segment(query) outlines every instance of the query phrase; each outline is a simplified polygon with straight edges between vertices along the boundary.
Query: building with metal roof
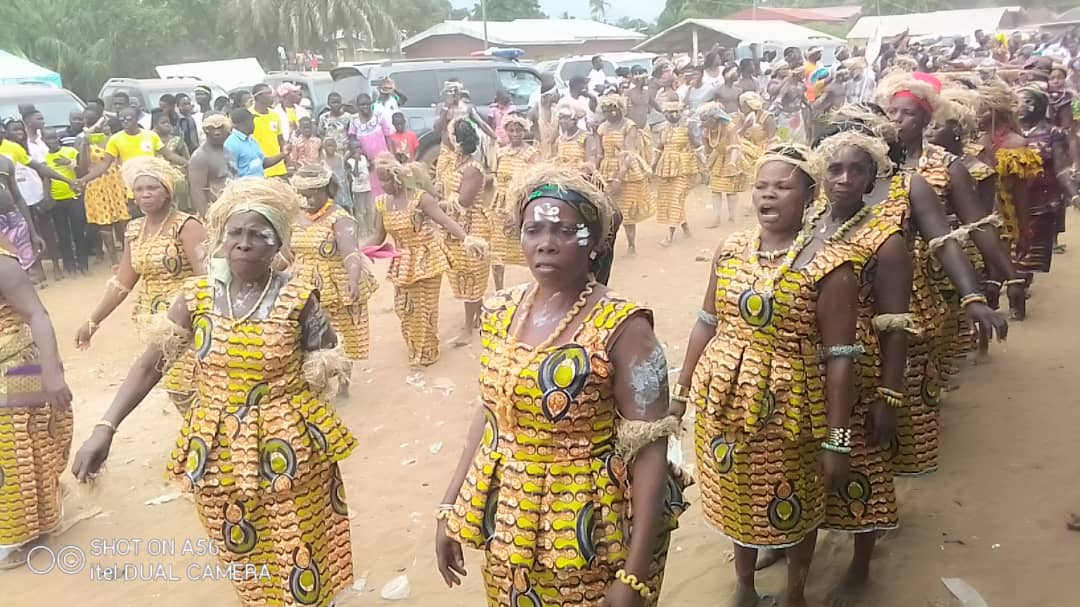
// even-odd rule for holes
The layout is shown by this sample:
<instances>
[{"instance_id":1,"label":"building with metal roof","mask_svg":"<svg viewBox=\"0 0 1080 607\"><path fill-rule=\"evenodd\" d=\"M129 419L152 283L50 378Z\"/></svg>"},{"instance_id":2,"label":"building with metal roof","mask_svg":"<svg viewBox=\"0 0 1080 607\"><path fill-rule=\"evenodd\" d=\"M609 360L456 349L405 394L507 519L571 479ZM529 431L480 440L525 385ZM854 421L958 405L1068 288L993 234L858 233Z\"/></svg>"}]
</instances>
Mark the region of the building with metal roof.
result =
<instances>
[{"instance_id":1,"label":"building with metal roof","mask_svg":"<svg viewBox=\"0 0 1080 607\"><path fill-rule=\"evenodd\" d=\"M823 23L845 23L857 19L862 13L862 6L837 6L806 8L787 8L763 6L745 9L725 16L724 19L735 20L777 20L792 23L818 22Z\"/></svg>"},{"instance_id":2,"label":"building with metal roof","mask_svg":"<svg viewBox=\"0 0 1080 607\"><path fill-rule=\"evenodd\" d=\"M868 40L878 35L882 37L891 37L907 32L912 36L951 36L962 35L969 36L976 30L982 30L987 33L1010 28L1017 24L1022 9L1018 6L949 10L881 16L862 16L847 34L848 40Z\"/></svg>"},{"instance_id":3,"label":"building with metal roof","mask_svg":"<svg viewBox=\"0 0 1080 607\"><path fill-rule=\"evenodd\" d=\"M641 33L586 19L520 19L507 22L487 21L487 41L492 46L521 48L528 59L535 59L628 50L647 37ZM484 22L463 20L442 22L401 42L402 53L409 58L433 58L468 55L475 51L484 50Z\"/></svg>"},{"instance_id":4,"label":"building with metal roof","mask_svg":"<svg viewBox=\"0 0 1080 607\"><path fill-rule=\"evenodd\" d=\"M834 41L839 39L825 33L793 23L776 20L702 19L687 19L636 45L634 49L660 53L675 52L694 52L711 48L715 44L732 49L742 43L760 43L773 41L786 43L811 40Z\"/></svg>"}]
</instances>

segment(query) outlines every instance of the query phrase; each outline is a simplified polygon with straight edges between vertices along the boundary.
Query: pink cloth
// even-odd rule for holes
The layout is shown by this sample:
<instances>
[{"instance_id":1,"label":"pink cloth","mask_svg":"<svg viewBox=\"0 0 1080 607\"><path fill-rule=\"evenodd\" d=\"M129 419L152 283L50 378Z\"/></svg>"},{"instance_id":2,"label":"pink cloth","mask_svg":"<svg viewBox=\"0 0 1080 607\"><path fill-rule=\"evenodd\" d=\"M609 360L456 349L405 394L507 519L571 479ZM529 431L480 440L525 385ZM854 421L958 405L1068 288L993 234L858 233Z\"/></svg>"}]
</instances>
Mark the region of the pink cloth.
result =
<instances>
[{"instance_id":1,"label":"pink cloth","mask_svg":"<svg viewBox=\"0 0 1080 607\"><path fill-rule=\"evenodd\" d=\"M30 234L29 225L21 213L17 211L0 213L0 231L13 245L20 264L25 271L36 263L38 255L34 248Z\"/></svg>"},{"instance_id":2,"label":"pink cloth","mask_svg":"<svg viewBox=\"0 0 1080 607\"><path fill-rule=\"evenodd\" d=\"M504 109L496 104L492 104L489 109L489 115L491 119L494 133L499 144L504 146L509 144L508 136L505 129L504 122L505 117L513 111L513 107Z\"/></svg>"},{"instance_id":3,"label":"pink cloth","mask_svg":"<svg viewBox=\"0 0 1080 607\"><path fill-rule=\"evenodd\" d=\"M400 257L401 253L397 251L391 243L385 243L378 246L370 246L362 248L362 253L370 259L374 260L379 259L392 259L398 257Z\"/></svg>"},{"instance_id":4,"label":"pink cloth","mask_svg":"<svg viewBox=\"0 0 1080 607\"><path fill-rule=\"evenodd\" d=\"M392 126L383 113L373 112L370 119L364 120L358 116L351 121L348 131L349 138L359 142L361 150L368 159L370 166L374 166L375 158L381 153L390 151L387 141L392 132ZM381 182L377 179L371 179L371 194L373 199L384 193Z\"/></svg>"}]
</instances>

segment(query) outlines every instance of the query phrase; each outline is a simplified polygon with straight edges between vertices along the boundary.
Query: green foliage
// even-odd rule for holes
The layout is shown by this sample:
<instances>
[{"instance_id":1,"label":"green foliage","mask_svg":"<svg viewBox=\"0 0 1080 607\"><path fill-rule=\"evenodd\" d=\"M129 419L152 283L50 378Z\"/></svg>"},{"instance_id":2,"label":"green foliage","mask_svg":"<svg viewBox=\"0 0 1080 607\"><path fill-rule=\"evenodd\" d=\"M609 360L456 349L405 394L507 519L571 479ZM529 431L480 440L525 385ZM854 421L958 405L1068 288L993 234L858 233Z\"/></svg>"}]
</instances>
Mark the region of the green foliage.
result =
<instances>
[{"instance_id":1,"label":"green foliage","mask_svg":"<svg viewBox=\"0 0 1080 607\"><path fill-rule=\"evenodd\" d=\"M459 16L455 16L455 11L448 0L395 0L386 3L386 10L396 26L408 36L416 34L447 19L460 19L468 15L467 11L462 10Z\"/></svg>"},{"instance_id":2,"label":"green foliage","mask_svg":"<svg viewBox=\"0 0 1080 607\"><path fill-rule=\"evenodd\" d=\"M604 21L607 11L610 7L610 2L607 0L589 0L590 15L593 20L600 22Z\"/></svg>"},{"instance_id":3,"label":"green foliage","mask_svg":"<svg viewBox=\"0 0 1080 607\"><path fill-rule=\"evenodd\" d=\"M656 33L656 25L641 19L625 17L626 16L620 18L613 24L617 27L630 30L649 35Z\"/></svg>"},{"instance_id":4,"label":"green foliage","mask_svg":"<svg viewBox=\"0 0 1080 607\"><path fill-rule=\"evenodd\" d=\"M524 18L547 18L546 14L541 11L538 0L486 0L486 16L488 21L509 21ZM474 6L470 17L479 20L482 16L482 8L479 2Z\"/></svg>"}]
</instances>

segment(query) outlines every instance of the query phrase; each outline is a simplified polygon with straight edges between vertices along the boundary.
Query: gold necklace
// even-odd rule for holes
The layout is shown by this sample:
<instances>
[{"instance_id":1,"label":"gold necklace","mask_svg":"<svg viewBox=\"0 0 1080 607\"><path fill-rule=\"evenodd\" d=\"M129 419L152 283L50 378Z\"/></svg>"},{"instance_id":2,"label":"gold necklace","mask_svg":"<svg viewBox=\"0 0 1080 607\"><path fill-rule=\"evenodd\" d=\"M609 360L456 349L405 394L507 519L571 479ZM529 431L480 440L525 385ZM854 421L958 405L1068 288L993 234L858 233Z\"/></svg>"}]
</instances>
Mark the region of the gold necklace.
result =
<instances>
[{"instance_id":1,"label":"gold necklace","mask_svg":"<svg viewBox=\"0 0 1080 607\"><path fill-rule=\"evenodd\" d=\"M160 236L166 225L168 225L174 214L176 211L171 209L166 216L158 226L156 231L153 235L154 238ZM140 232L140 241L145 240L146 236L147 228L149 221L145 221Z\"/></svg>"},{"instance_id":2,"label":"gold necklace","mask_svg":"<svg viewBox=\"0 0 1080 607\"><path fill-rule=\"evenodd\" d=\"M233 302L233 297L227 286L226 291L227 309L229 316L239 323L243 323L250 319L266 297L269 291L274 278L274 273L272 269L264 287L257 301L244 316L238 319L235 318Z\"/></svg>"}]
</instances>

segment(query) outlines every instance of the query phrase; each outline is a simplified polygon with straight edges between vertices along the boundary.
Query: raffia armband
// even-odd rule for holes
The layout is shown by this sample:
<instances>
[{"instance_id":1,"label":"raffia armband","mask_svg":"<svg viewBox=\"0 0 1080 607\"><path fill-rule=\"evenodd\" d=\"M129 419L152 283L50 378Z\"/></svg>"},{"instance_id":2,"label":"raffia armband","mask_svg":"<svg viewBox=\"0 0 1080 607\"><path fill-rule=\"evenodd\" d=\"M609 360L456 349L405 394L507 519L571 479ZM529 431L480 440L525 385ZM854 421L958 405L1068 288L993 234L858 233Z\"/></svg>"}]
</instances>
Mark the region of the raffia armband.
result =
<instances>
[{"instance_id":1,"label":"raffia armband","mask_svg":"<svg viewBox=\"0 0 1080 607\"><path fill-rule=\"evenodd\" d=\"M929 251L933 253L951 239L961 243L970 238L970 233L981 228L991 225L999 228L1003 226L1002 220L996 213L992 213L972 223L962 225L945 235L930 240L928 244Z\"/></svg>"},{"instance_id":2,"label":"raffia armband","mask_svg":"<svg viewBox=\"0 0 1080 607\"><path fill-rule=\"evenodd\" d=\"M161 370L164 374L191 346L193 341L193 332L176 324L164 313L142 315L136 320L137 330L143 342L152 347L159 347L162 353L164 364Z\"/></svg>"},{"instance_id":3,"label":"raffia armband","mask_svg":"<svg viewBox=\"0 0 1080 607\"><path fill-rule=\"evenodd\" d=\"M305 352L301 369L302 375L312 392L321 400L328 401L336 396L343 381L348 381L351 366L339 343L335 348L322 349Z\"/></svg>"},{"instance_id":4,"label":"raffia armband","mask_svg":"<svg viewBox=\"0 0 1080 607\"><path fill-rule=\"evenodd\" d=\"M640 449L658 440L665 439L669 436L676 435L680 432L680 419L674 416L668 416L657 420L652 421L619 419L616 431L617 437L615 448L616 455L628 461L632 459Z\"/></svg>"},{"instance_id":5,"label":"raffia armband","mask_svg":"<svg viewBox=\"0 0 1080 607\"><path fill-rule=\"evenodd\" d=\"M875 330L880 333L902 331L914 335L918 335L922 332L916 327L913 314L908 313L900 314L880 314L873 317L872 323Z\"/></svg>"}]
</instances>

